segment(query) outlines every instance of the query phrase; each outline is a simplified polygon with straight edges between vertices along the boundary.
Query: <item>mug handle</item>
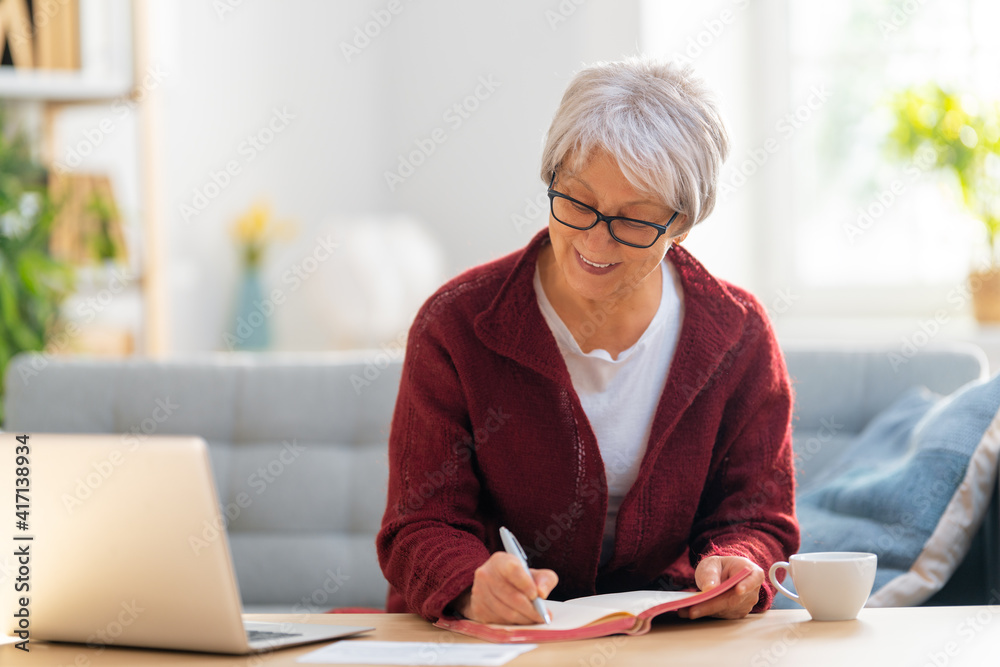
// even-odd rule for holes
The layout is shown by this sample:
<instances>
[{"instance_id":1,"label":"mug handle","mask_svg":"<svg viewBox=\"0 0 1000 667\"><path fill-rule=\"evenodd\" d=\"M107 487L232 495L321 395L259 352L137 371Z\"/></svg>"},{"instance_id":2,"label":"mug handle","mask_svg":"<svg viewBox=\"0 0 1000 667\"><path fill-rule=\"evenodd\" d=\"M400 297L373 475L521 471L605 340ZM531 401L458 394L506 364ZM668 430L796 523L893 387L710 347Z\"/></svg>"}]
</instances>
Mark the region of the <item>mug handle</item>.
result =
<instances>
[{"instance_id":1,"label":"mug handle","mask_svg":"<svg viewBox=\"0 0 1000 667\"><path fill-rule=\"evenodd\" d=\"M800 597L794 593L793 593L780 584L777 580L776 575L777 570L783 569L787 572L789 565L789 563L785 561L781 561L773 563L769 570L769 580L782 594L792 600L800 603Z\"/></svg>"}]
</instances>

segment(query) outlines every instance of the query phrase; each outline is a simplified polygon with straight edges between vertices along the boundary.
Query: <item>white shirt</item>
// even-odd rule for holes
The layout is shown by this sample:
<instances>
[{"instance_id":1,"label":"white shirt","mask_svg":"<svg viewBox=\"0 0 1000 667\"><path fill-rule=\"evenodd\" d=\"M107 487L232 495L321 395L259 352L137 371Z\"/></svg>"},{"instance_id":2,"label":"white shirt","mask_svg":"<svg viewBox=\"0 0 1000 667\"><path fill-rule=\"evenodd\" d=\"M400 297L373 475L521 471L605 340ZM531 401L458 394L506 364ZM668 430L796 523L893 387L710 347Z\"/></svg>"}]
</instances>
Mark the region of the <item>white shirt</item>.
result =
<instances>
[{"instance_id":1,"label":"white shirt","mask_svg":"<svg viewBox=\"0 0 1000 667\"><path fill-rule=\"evenodd\" d=\"M610 559L613 551L617 514L625 496L637 478L649 438L653 420L677 343L682 319L682 288L671 262L665 259L661 264L663 290L656 314L637 342L613 359L608 351L599 348L585 354L571 333L553 308L544 291L537 265L534 277L534 286L540 309L558 345L567 366L572 383L595 434L604 464L609 496L600 561L602 565ZM595 317L594 326L603 321Z\"/></svg>"}]
</instances>

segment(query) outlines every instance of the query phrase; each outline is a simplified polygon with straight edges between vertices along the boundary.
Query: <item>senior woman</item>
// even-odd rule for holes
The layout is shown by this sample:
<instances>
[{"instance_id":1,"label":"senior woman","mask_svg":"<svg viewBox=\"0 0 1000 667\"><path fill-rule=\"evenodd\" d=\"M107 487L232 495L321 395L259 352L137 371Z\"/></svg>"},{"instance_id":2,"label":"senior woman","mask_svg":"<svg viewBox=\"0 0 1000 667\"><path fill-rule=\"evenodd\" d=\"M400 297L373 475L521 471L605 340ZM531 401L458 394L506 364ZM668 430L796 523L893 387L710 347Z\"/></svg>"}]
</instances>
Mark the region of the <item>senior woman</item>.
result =
<instances>
[{"instance_id":1,"label":"senior woman","mask_svg":"<svg viewBox=\"0 0 1000 667\"><path fill-rule=\"evenodd\" d=\"M768 608L774 595L762 572L797 549L799 537L793 506L790 387L784 362L763 308L748 292L714 277L678 244L713 208L720 167L729 149L726 131L705 89L689 70L643 58L585 68L570 83L548 132L540 171L551 201L549 224L519 251L466 272L446 284L426 302L411 327L390 437L388 499L376 549L390 587L387 610L415 612L428 619L457 614L486 623L541 623L531 601L538 596L559 599L630 590L713 587L748 565L753 573L728 592L681 613L686 616L736 618ZM529 575L502 547L498 529L503 525L519 537L534 568Z\"/></svg>"}]
</instances>

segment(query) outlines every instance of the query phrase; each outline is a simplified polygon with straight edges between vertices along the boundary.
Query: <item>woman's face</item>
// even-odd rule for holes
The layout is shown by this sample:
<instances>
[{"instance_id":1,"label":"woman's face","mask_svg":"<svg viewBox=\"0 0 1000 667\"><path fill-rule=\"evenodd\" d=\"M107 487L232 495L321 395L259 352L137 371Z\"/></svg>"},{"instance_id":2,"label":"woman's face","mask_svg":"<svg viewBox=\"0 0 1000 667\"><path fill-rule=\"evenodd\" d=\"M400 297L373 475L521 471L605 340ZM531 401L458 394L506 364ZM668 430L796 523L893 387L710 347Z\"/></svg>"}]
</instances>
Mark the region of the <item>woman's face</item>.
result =
<instances>
[{"instance_id":1,"label":"woman's face","mask_svg":"<svg viewBox=\"0 0 1000 667\"><path fill-rule=\"evenodd\" d=\"M649 248L636 248L619 243L610 234L608 226L604 221L587 230L578 230L567 226L554 219L550 211L549 228L555 262L562 279L558 282L575 296L591 302L601 302L623 298L634 290L641 290L650 285L659 286L659 282L646 280L662 261L671 241L670 229ZM665 224L674 212L660 203L651 195L637 191L625 177L615 161L604 151L596 151L581 171L571 172L564 168L558 169L552 188L598 210L606 216L619 216ZM679 215L672 225L680 225L684 221ZM678 241L683 240L685 234L672 239Z\"/></svg>"}]
</instances>

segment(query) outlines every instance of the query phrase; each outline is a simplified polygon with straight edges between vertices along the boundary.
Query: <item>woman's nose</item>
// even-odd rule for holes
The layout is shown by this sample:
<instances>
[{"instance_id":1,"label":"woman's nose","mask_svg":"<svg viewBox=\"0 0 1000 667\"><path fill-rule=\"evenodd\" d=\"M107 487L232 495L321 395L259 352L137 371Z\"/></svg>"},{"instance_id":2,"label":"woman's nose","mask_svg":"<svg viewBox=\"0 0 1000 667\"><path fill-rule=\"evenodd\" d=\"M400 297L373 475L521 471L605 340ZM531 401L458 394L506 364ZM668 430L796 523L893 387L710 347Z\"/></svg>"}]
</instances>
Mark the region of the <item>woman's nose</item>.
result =
<instances>
[{"instance_id":1,"label":"woman's nose","mask_svg":"<svg viewBox=\"0 0 1000 667\"><path fill-rule=\"evenodd\" d=\"M613 246L618 242L611 236L609 224L605 221L601 220L593 227L582 232L585 236L585 245L588 249L596 251L602 251Z\"/></svg>"}]
</instances>

